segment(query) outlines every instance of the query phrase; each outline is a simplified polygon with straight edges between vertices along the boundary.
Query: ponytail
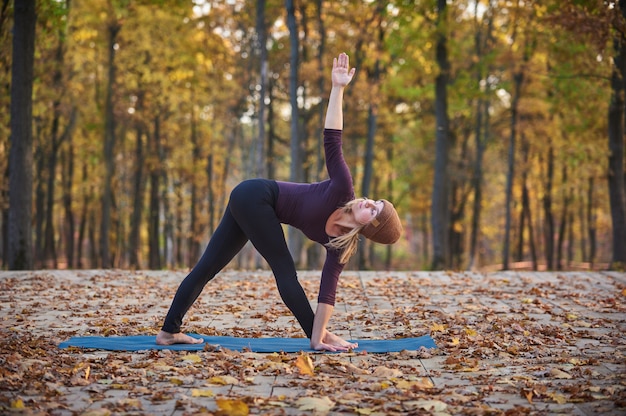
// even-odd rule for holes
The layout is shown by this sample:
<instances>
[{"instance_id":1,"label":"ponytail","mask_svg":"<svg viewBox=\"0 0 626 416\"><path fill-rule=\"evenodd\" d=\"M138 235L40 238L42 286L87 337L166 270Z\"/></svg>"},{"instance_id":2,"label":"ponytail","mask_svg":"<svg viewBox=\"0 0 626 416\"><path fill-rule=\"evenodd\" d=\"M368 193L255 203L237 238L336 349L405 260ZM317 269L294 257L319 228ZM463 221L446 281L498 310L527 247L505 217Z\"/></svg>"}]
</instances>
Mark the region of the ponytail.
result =
<instances>
[{"instance_id":1,"label":"ponytail","mask_svg":"<svg viewBox=\"0 0 626 416\"><path fill-rule=\"evenodd\" d=\"M340 264L346 264L349 260L357 251L360 232L365 226L358 226L346 233L337 237L332 238L326 245L326 247L340 251ZM359 200L351 200L344 207L344 212L351 212L352 208Z\"/></svg>"}]
</instances>

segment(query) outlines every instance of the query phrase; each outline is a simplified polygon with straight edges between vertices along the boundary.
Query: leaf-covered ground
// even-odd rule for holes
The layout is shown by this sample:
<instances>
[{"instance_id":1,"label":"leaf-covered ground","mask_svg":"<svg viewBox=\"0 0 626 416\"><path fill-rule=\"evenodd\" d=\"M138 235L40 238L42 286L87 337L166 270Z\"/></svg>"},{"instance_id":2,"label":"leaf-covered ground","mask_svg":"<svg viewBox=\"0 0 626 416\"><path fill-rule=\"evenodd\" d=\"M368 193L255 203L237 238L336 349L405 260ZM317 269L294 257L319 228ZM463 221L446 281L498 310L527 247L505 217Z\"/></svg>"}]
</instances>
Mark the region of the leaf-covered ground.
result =
<instances>
[{"instance_id":1,"label":"leaf-covered ground","mask_svg":"<svg viewBox=\"0 0 626 416\"><path fill-rule=\"evenodd\" d=\"M83 415L300 414L330 414L383 415L404 414L469 415L626 414L626 273L545 273L513 272L486 274L409 272L344 272L332 325L335 332L348 338L387 338L432 335L439 349L385 354L350 353L334 354L263 354L206 349L201 352L158 351L131 353L56 348L58 343L72 336L156 334L183 272L80 271L0 272L0 414ZM280 301L270 272L231 272L225 273L209 284L187 317L185 331L211 335L258 336L302 336L300 328ZM302 272L299 277L312 300L317 292L318 272Z\"/></svg>"}]
</instances>

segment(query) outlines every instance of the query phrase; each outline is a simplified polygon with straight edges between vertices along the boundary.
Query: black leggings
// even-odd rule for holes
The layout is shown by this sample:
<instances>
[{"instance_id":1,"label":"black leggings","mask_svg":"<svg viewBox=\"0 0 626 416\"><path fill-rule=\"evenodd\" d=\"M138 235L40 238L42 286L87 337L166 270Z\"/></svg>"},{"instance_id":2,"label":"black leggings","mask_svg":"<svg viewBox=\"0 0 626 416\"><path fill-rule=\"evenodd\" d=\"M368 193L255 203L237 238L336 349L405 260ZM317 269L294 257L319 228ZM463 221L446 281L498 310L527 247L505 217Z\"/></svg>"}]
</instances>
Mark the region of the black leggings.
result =
<instances>
[{"instance_id":1,"label":"black leggings","mask_svg":"<svg viewBox=\"0 0 626 416\"><path fill-rule=\"evenodd\" d=\"M249 240L268 263L273 272L281 298L294 315L309 339L312 333L314 314L306 295L298 280L295 265L287 246L281 224L275 213L275 204L279 193L277 182L263 179L251 179L243 182L233 189L224 216L199 261L179 286L162 327L163 331L171 333L179 333L183 317L202 291L205 285L230 262Z\"/></svg>"}]
</instances>

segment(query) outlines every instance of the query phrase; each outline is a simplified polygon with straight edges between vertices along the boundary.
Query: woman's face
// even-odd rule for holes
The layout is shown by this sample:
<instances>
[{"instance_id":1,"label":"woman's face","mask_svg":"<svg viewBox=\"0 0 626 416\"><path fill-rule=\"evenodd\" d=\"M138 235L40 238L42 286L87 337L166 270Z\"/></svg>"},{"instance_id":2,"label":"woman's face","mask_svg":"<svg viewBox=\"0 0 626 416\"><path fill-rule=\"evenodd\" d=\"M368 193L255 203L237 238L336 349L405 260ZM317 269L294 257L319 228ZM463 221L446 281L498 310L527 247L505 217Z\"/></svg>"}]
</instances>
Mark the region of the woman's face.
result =
<instances>
[{"instance_id":1,"label":"woman's face","mask_svg":"<svg viewBox=\"0 0 626 416\"><path fill-rule=\"evenodd\" d=\"M382 201L375 201L366 198L362 198L356 202L352 209L353 214L357 223L364 225L369 223L375 218L382 212L384 205Z\"/></svg>"}]
</instances>

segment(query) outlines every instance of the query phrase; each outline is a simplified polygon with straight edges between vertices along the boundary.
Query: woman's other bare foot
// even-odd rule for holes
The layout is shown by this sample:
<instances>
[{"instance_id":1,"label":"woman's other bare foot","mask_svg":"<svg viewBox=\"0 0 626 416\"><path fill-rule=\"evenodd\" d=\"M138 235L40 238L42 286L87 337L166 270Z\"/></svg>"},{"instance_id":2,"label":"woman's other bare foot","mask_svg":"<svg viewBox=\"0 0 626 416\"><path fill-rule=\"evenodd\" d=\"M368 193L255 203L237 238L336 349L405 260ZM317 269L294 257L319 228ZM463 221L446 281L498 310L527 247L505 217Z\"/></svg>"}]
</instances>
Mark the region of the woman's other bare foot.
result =
<instances>
[{"instance_id":1,"label":"woman's other bare foot","mask_svg":"<svg viewBox=\"0 0 626 416\"><path fill-rule=\"evenodd\" d=\"M205 342L200 338L195 338L185 334L181 333L169 333L164 331L160 331L156 338L156 343L159 345L187 344L199 344Z\"/></svg>"}]
</instances>

